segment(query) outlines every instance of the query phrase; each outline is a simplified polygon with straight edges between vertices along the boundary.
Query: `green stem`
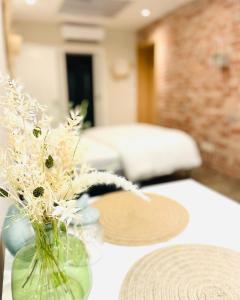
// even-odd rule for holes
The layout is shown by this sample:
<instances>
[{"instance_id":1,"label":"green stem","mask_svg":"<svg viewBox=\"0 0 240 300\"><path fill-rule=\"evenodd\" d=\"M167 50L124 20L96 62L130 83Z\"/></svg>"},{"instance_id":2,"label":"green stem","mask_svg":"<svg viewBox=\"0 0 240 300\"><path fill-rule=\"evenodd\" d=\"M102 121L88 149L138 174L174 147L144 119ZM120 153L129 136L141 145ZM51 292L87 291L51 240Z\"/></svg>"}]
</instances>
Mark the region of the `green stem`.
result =
<instances>
[{"instance_id":1,"label":"green stem","mask_svg":"<svg viewBox=\"0 0 240 300\"><path fill-rule=\"evenodd\" d=\"M67 243L62 242L62 238L68 233L64 232L61 232L61 229L56 220L52 220L50 224L42 224L34 223L33 226L36 234L35 243L35 250L36 252L32 260L31 269L25 281L22 286L23 289L29 282L38 266L39 274L39 278L46 281L45 289L51 290L51 288L55 288L57 284L57 286L62 286L65 293L69 293L74 300L74 296L71 287L67 283L68 279L66 274L61 268L61 262L64 261L67 254ZM40 286L40 295L44 292Z\"/></svg>"},{"instance_id":2,"label":"green stem","mask_svg":"<svg viewBox=\"0 0 240 300\"><path fill-rule=\"evenodd\" d=\"M24 288L26 284L27 284L31 277L35 269L38 262L38 259L36 259L34 263L33 267L30 273L22 286L22 288Z\"/></svg>"}]
</instances>

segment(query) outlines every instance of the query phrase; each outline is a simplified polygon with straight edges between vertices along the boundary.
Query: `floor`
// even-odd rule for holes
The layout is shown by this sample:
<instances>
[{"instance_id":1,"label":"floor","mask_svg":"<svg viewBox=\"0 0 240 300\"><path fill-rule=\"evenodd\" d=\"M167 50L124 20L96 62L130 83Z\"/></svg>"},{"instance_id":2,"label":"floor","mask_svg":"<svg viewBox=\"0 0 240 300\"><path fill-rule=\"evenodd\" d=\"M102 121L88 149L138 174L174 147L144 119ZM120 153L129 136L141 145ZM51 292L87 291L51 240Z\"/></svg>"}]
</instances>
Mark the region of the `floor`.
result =
<instances>
[{"instance_id":1,"label":"floor","mask_svg":"<svg viewBox=\"0 0 240 300\"><path fill-rule=\"evenodd\" d=\"M233 199L240 203L240 180L234 179L224 175L220 174L217 172L213 170L206 167L201 167L191 172L191 177L196 180L209 187Z\"/></svg>"}]
</instances>

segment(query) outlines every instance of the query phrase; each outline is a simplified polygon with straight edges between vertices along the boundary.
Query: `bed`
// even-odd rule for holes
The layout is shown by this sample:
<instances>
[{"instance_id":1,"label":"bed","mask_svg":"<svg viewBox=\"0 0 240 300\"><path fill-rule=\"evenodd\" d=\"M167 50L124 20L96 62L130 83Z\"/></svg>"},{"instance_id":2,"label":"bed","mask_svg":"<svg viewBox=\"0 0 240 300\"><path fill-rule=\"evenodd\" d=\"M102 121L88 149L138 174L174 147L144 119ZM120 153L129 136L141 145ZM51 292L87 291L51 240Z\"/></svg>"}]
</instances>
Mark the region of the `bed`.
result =
<instances>
[{"instance_id":1,"label":"bed","mask_svg":"<svg viewBox=\"0 0 240 300\"><path fill-rule=\"evenodd\" d=\"M122 171L127 178L132 181L137 181L150 179L156 177L168 175L181 170L189 170L201 166L201 157L196 143L192 137L186 133L180 130L167 128L153 125L139 123L139 124L99 127L94 127L86 130L84 134L84 139L88 142L89 146L88 160L90 164L98 169L112 170L114 172Z\"/></svg>"}]
</instances>

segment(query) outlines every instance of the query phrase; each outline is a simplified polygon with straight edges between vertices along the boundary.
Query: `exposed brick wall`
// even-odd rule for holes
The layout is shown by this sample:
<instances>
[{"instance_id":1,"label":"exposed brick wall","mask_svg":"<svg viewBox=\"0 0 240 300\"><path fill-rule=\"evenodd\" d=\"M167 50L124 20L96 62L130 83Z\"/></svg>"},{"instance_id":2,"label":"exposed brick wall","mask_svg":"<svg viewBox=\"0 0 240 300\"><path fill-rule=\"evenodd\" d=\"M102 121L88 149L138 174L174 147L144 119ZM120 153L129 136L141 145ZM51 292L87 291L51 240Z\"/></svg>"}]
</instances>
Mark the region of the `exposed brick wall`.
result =
<instances>
[{"instance_id":1,"label":"exposed brick wall","mask_svg":"<svg viewBox=\"0 0 240 300\"><path fill-rule=\"evenodd\" d=\"M205 162L210 166L228 175L240 178L240 0L198 0L179 9L143 30L139 34L139 41L144 42L153 42L155 46L156 86L157 112L157 122L162 125L183 129L191 134L198 141ZM215 53L223 53L230 57L230 68L222 69L213 64L212 58Z\"/></svg>"}]
</instances>

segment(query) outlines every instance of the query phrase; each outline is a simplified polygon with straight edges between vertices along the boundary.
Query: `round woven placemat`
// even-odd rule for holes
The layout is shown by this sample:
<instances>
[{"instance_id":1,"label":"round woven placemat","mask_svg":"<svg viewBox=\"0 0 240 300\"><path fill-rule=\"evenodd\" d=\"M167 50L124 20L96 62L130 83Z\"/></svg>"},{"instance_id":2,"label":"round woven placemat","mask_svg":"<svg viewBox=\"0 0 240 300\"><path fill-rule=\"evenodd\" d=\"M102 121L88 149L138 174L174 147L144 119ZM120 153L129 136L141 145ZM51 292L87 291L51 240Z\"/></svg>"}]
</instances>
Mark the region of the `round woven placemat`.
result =
<instances>
[{"instance_id":1,"label":"round woven placemat","mask_svg":"<svg viewBox=\"0 0 240 300\"><path fill-rule=\"evenodd\" d=\"M100 210L100 222L103 227L105 241L113 244L135 246L151 244L166 241L180 233L185 228L188 223L189 217L186 209L176 202L165 197L154 194L146 194L150 197L151 201L145 201L135 194L128 192L115 192L101 197L94 205L98 209Z\"/></svg>"},{"instance_id":2,"label":"round woven placemat","mask_svg":"<svg viewBox=\"0 0 240 300\"><path fill-rule=\"evenodd\" d=\"M187 246L180 246L172 247L156 251L144 257L134 265L127 275L122 287L119 300L240 300L240 253L235 252L227 249L210 246L189 245Z\"/></svg>"}]
</instances>

